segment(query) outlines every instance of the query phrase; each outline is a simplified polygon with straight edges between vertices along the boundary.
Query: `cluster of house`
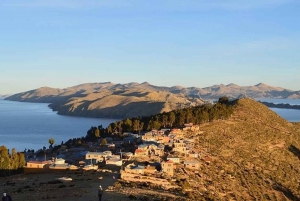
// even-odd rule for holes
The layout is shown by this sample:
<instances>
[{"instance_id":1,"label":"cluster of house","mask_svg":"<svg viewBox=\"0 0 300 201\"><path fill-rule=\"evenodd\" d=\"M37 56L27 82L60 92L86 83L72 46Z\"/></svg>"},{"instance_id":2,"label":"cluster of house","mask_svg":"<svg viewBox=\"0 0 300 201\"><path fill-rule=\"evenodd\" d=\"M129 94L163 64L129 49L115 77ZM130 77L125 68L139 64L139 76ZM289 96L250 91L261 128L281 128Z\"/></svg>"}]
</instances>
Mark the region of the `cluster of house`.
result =
<instances>
[{"instance_id":1,"label":"cluster of house","mask_svg":"<svg viewBox=\"0 0 300 201\"><path fill-rule=\"evenodd\" d=\"M188 139L184 138L184 133L188 131L196 132L199 131L199 126L190 124L185 124L185 128L181 129L171 129L153 130L144 134L141 138L143 143L137 146L137 148L134 153L134 159L142 161L147 159L150 159L154 156L160 157L159 166L147 165L128 164L121 173L128 175L127 173L136 174L154 174L160 172L168 176L173 177L174 173L177 168L183 168L193 170L198 170L200 167L200 159L202 158L201 154L194 150L194 142L192 139ZM206 162L209 162L209 158L205 157Z\"/></svg>"},{"instance_id":2,"label":"cluster of house","mask_svg":"<svg viewBox=\"0 0 300 201\"><path fill-rule=\"evenodd\" d=\"M27 163L25 167L24 168L24 172L27 173L42 172L40 171L46 172L44 171L59 170L68 170L66 169L74 170L78 169L78 167L65 162L65 159L61 158L54 158L51 160L42 160L44 161L33 160L27 161Z\"/></svg>"},{"instance_id":3,"label":"cluster of house","mask_svg":"<svg viewBox=\"0 0 300 201\"><path fill-rule=\"evenodd\" d=\"M200 168L200 159L202 158L201 154L196 151L193 146L194 142L193 140L184 138L184 133L188 131L199 131L199 126L195 126L191 124L186 124L184 129L171 129L153 130L149 132L138 134L126 133L126 137L121 141L115 141L111 138L106 138L107 144L105 145L100 145L102 142L94 143L89 143L79 148L66 149L63 145L59 151L60 154L50 160L28 160L24 171L30 171L34 169L50 170L75 169L81 168L86 169L97 169L102 166L109 165L121 166L121 179L123 174L136 174L140 175L161 173L171 177L174 176L174 173L177 168L183 168L197 170ZM143 164L129 164L125 165L123 158L130 159L134 159L136 161L149 161L155 159L155 163L145 165ZM124 146L129 148L133 151L124 150ZM77 166L70 164L75 164L74 161L77 161L79 165ZM208 163L210 159L205 158ZM101 151L97 151L101 147Z\"/></svg>"}]
</instances>

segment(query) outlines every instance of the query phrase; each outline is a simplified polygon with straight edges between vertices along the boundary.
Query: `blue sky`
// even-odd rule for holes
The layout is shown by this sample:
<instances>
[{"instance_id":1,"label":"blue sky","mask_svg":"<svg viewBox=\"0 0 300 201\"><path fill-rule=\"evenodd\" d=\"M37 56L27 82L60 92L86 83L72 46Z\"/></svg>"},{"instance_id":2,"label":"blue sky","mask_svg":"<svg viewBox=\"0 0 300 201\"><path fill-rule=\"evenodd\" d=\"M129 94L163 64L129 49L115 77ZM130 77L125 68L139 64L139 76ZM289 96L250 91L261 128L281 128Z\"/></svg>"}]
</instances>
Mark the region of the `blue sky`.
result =
<instances>
[{"instance_id":1,"label":"blue sky","mask_svg":"<svg viewBox=\"0 0 300 201\"><path fill-rule=\"evenodd\" d=\"M165 86L181 85L187 87L205 87L217 84L226 84L233 83L243 86L255 85L261 82L274 86L278 86L294 90L300 90L300 36L300 2L296 0L223 0L153 0L149 1L137 0L50 0L12 0L0 2L0 94L9 94L21 92L45 86L63 88L84 83L110 81L114 83L142 82L147 81L154 85Z\"/></svg>"}]
</instances>

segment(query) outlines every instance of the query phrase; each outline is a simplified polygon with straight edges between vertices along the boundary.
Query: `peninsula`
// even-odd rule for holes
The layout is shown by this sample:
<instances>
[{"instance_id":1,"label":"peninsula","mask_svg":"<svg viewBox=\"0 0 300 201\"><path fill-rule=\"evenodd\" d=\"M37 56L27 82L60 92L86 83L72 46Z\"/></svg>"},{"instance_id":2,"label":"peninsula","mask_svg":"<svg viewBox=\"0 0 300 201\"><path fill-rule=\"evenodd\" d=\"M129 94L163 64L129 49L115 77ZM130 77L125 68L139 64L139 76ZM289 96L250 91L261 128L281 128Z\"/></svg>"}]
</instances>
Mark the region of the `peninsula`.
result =
<instances>
[{"instance_id":1,"label":"peninsula","mask_svg":"<svg viewBox=\"0 0 300 201\"><path fill-rule=\"evenodd\" d=\"M240 86L233 84L225 85L221 84L203 88L174 86L170 87L152 85L148 82L140 83L133 82L124 84L116 84L109 82L101 83L88 83L74 86L62 89L46 87L43 87L29 91L15 94L5 98L6 100L32 102L50 103L49 107L60 114L65 115L105 118L121 118L152 115L157 113L166 112L173 110L202 104L206 102L205 100L216 100L220 97L225 96L229 98L235 98L243 96L253 98L300 98L300 91L295 91L271 86L261 83L254 86Z\"/></svg>"}]
</instances>

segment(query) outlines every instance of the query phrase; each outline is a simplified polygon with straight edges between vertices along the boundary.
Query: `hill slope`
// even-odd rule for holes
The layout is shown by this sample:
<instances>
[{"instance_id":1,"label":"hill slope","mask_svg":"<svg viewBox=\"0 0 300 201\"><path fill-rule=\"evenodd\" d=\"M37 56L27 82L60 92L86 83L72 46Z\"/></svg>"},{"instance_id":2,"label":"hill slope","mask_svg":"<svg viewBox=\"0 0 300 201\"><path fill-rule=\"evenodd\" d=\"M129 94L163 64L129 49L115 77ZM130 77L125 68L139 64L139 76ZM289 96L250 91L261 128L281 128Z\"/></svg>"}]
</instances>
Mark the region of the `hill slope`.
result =
<instances>
[{"instance_id":1,"label":"hill slope","mask_svg":"<svg viewBox=\"0 0 300 201\"><path fill-rule=\"evenodd\" d=\"M13 95L6 98L6 100L51 103L50 107L60 114L71 115L97 117L110 117L119 118L150 115L165 111L203 103L202 99L217 99L223 96L232 97L238 97L242 94L248 97L257 98L300 98L300 92L288 90L278 87L269 86L261 83L254 86L239 86L234 84L224 85L222 84L204 88L191 87L187 88L176 86L171 87L155 86L145 82L140 84L133 82L125 84L115 84L107 81L103 83L88 83L62 89L43 87L33 90Z\"/></svg>"},{"instance_id":2,"label":"hill slope","mask_svg":"<svg viewBox=\"0 0 300 201\"><path fill-rule=\"evenodd\" d=\"M195 175L190 178L191 183L197 184L198 193L202 193L206 199L211 198L214 200L300 200L300 179L299 175L300 169L300 127L298 123L293 124L286 121L262 104L250 99L239 99L234 107L234 112L231 118L226 121L219 121L208 124L201 125L202 134L188 136L197 140L196 147L200 150L207 150L207 155L212 155L212 163L208 166L202 166L201 171L201 179L195 180Z\"/></svg>"},{"instance_id":3,"label":"hill slope","mask_svg":"<svg viewBox=\"0 0 300 201\"><path fill-rule=\"evenodd\" d=\"M163 90L156 90L156 88L148 83L144 83L140 84L136 83L121 84L105 83L94 83L90 84L84 84L62 89L57 89L46 87L44 87L26 92L13 95L7 98L7 100L33 102L37 102L52 103L48 106L60 114L69 115L95 117L99 117L122 118L138 116L146 116L155 114L192 105L203 104L202 100L198 98L190 98L183 94L176 94Z\"/></svg>"}]
</instances>

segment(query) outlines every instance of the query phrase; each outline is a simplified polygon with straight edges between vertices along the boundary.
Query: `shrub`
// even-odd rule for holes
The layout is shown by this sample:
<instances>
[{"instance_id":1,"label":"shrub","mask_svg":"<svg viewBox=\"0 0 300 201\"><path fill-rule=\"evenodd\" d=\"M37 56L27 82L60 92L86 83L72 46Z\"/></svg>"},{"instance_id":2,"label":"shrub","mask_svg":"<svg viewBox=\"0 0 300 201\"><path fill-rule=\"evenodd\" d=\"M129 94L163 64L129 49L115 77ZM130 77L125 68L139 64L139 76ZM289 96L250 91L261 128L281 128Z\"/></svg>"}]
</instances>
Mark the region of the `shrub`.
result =
<instances>
[{"instance_id":1,"label":"shrub","mask_svg":"<svg viewBox=\"0 0 300 201\"><path fill-rule=\"evenodd\" d=\"M123 185L119 182L116 182L114 185L115 188L121 188L122 186Z\"/></svg>"}]
</instances>

